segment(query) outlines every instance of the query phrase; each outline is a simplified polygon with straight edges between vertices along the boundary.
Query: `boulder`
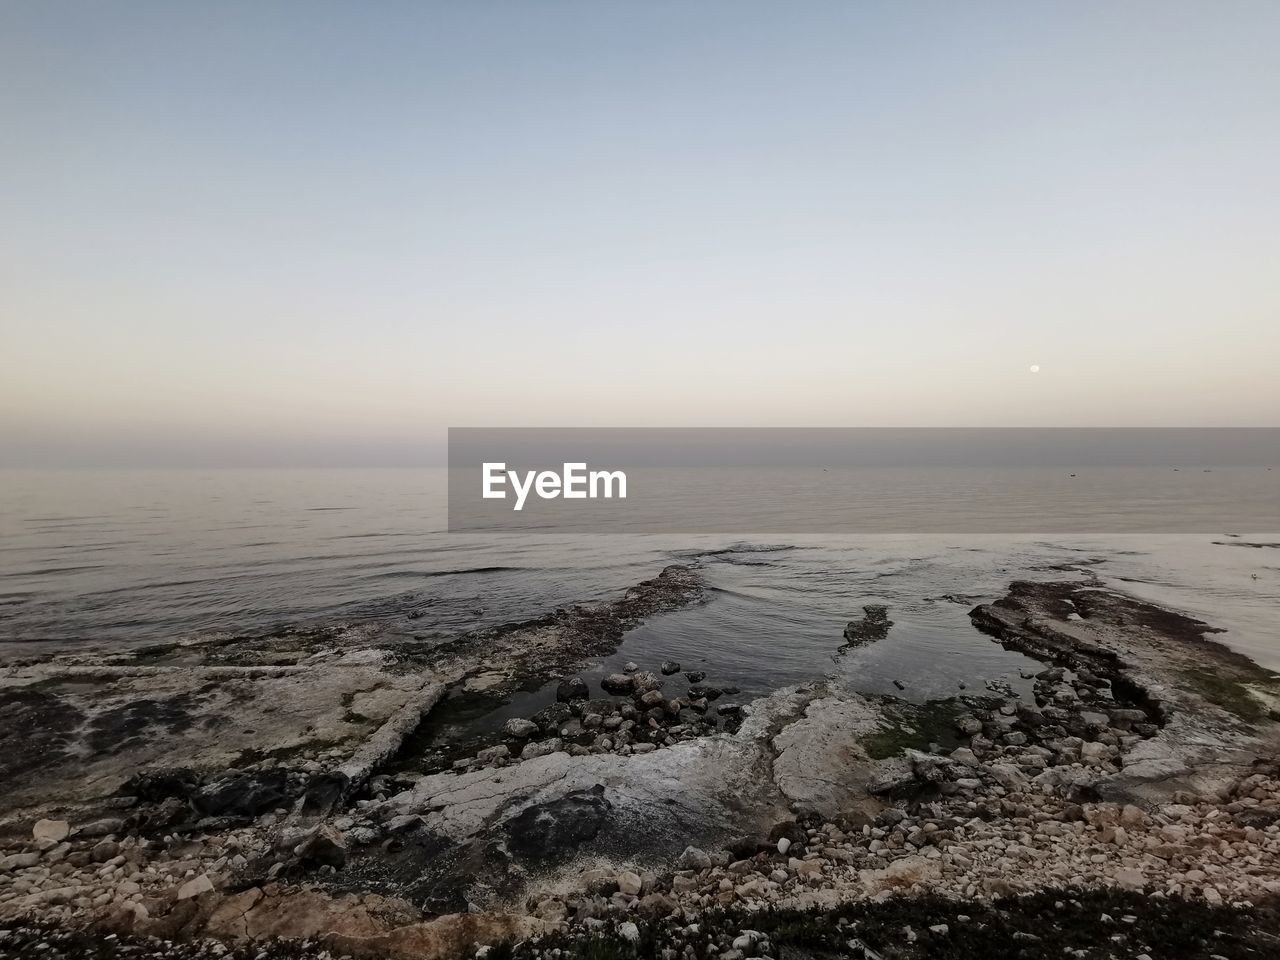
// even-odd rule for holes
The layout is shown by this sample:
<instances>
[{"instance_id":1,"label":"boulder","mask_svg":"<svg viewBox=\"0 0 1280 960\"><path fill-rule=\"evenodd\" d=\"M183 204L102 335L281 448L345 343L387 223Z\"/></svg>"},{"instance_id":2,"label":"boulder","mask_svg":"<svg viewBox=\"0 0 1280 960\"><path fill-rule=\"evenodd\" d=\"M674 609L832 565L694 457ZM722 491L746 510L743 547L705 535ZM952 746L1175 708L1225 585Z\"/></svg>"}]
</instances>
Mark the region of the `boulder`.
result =
<instances>
[{"instance_id":1,"label":"boulder","mask_svg":"<svg viewBox=\"0 0 1280 960\"><path fill-rule=\"evenodd\" d=\"M345 864L347 856L347 846L345 836L331 824L323 824L295 850L298 856L306 865L341 867Z\"/></svg>"},{"instance_id":2,"label":"boulder","mask_svg":"<svg viewBox=\"0 0 1280 960\"><path fill-rule=\"evenodd\" d=\"M601 688L610 693L617 694L629 693L633 688L633 677L625 674L612 674L605 677L601 682Z\"/></svg>"},{"instance_id":3,"label":"boulder","mask_svg":"<svg viewBox=\"0 0 1280 960\"><path fill-rule=\"evenodd\" d=\"M504 725L505 731L510 735L519 739L526 739L538 733L540 729L537 724L529 720L522 718L510 718Z\"/></svg>"},{"instance_id":4,"label":"boulder","mask_svg":"<svg viewBox=\"0 0 1280 960\"><path fill-rule=\"evenodd\" d=\"M586 682L580 677L565 678L557 685L556 698L558 702L566 703L590 699L590 690Z\"/></svg>"},{"instance_id":5,"label":"boulder","mask_svg":"<svg viewBox=\"0 0 1280 960\"><path fill-rule=\"evenodd\" d=\"M33 830L33 839L38 842L49 842L57 844L65 840L70 835L70 826L68 822L42 819L35 823Z\"/></svg>"},{"instance_id":6,"label":"boulder","mask_svg":"<svg viewBox=\"0 0 1280 960\"><path fill-rule=\"evenodd\" d=\"M204 874L200 875L182 884L178 889L176 896L177 901L188 900L213 891L214 885L208 876Z\"/></svg>"},{"instance_id":7,"label":"boulder","mask_svg":"<svg viewBox=\"0 0 1280 960\"><path fill-rule=\"evenodd\" d=\"M616 881L619 891L625 895L632 896L638 896L643 888L643 882L641 877L637 873L630 871L625 871L617 875Z\"/></svg>"}]
</instances>

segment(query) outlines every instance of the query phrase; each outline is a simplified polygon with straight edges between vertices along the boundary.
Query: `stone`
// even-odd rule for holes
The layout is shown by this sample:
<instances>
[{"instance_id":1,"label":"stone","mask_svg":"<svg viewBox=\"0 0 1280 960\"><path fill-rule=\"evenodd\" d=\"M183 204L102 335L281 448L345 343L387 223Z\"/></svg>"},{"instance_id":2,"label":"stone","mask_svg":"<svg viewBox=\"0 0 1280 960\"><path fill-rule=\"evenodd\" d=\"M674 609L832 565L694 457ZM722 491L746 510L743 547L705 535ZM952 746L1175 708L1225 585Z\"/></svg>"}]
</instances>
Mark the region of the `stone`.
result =
<instances>
[{"instance_id":1,"label":"stone","mask_svg":"<svg viewBox=\"0 0 1280 960\"><path fill-rule=\"evenodd\" d=\"M494 746L481 750L476 753L476 760L482 764L490 764L502 760L509 759L511 755L510 748L504 744L499 744Z\"/></svg>"},{"instance_id":2,"label":"stone","mask_svg":"<svg viewBox=\"0 0 1280 960\"><path fill-rule=\"evenodd\" d=\"M1145 875L1140 870L1129 868L1124 868L1116 871L1114 878L1119 885L1126 890L1139 891L1144 888L1146 881Z\"/></svg>"},{"instance_id":3,"label":"stone","mask_svg":"<svg viewBox=\"0 0 1280 960\"><path fill-rule=\"evenodd\" d=\"M708 853L701 849L693 846L687 846L678 859L676 865L679 870L702 870L711 868L712 862Z\"/></svg>"},{"instance_id":4,"label":"stone","mask_svg":"<svg viewBox=\"0 0 1280 960\"><path fill-rule=\"evenodd\" d=\"M557 685L556 698L558 702L566 703L590 699L590 690L586 682L581 677L565 678Z\"/></svg>"},{"instance_id":5,"label":"stone","mask_svg":"<svg viewBox=\"0 0 1280 960\"><path fill-rule=\"evenodd\" d=\"M681 665L679 662L671 661L664 661L660 666L660 672L664 675L673 675L681 671Z\"/></svg>"},{"instance_id":6,"label":"stone","mask_svg":"<svg viewBox=\"0 0 1280 960\"><path fill-rule=\"evenodd\" d=\"M859 644L884 639L893 623L887 616L887 607L879 604L870 604L863 607L864 615L862 619L848 622L843 633L845 641L850 644Z\"/></svg>"},{"instance_id":7,"label":"stone","mask_svg":"<svg viewBox=\"0 0 1280 960\"><path fill-rule=\"evenodd\" d=\"M556 737L544 741L528 743L521 752L521 759L532 759L546 756L560 752L565 748L562 739Z\"/></svg>"},{"instance_id":8,"label":"stone","mask_svg":"<svg viewBox=\"0 0 1280 960\"><path fill-rule=\"evenodd\" d=\"M537 724L529 720L522 718L510 718L504 725L504 730L510 735L519 739L526 739L533 736L538 733L540 729Z\"/></svg>"},{"instance_id":9,"label":"stone","mask_svg":"<svg viewBox=\"0 0 1280 960\"><path fill-rule=\"evenodd\" d=\"M640 933L636 923L627 920L618 926L617 931L619 937L631 943L638 943L640 937Z\"/></svg>"},{"instance_id":10,"label":"stone","mask_svg":"<svg viewBox=\"0 0 1280 960\"><path fill-rule=\"evenodd\" d=\"M81 827L77 832L80 837L101 837L122 832L124 828L124 821L116 818L108 818L92 822Z\"/></svg>"},{"instance_id":11,"label":"stone","mask_svg":"<svg viewBox=\"0 0 1280 960\"><path fill-rule=\"evenodd\" d=\"M692 684L698 684L705 680L707 675L705 671L686 671L684 674L685 679Z\"/></svg>"},{"instance_id":12,"label":"stone","mask_svg":"<svg viewBox=\"0 0 1280 960\"><path fill-rule=\"evenodd\" d=\"M614 694L621 694L630 692L633 688L634 683L633 677L625 674L612 674L605 677L601 682L601 688L607 692Z\"/></svg>"},{"instance_id":13,"label":"stone","mask_svg":"<svg viewBox=\"0 0 1280 960\"><path fill-rule=\"evenodd\" d=\"M117 842L104 839L94 846L91 852L91 857L94 863L104 863L119 854L120 846Z\"/></svg>"},{"instance_id":14,"label":"stone","mask_svg":"<svg viewBox=\"0 0 1280 960\"><path fill-rule=\"evenodd\" d=\"M617 875L616 880L619 892L628 896L638 896L643 888L643 882L641 877L637 873L630 871L625 871Z\"/></svg>"},{"instance_id":15,"label":"stone","mask_svg":"<svg viewBox=\"0 0 1280 960\"><path fill-rule=\"evenodd\" d=\"M647 691L659 689L662 685L663 681L650 672L638 672L631 677L632 683L632 689L635 694L642 694Z\"/></svg>"},{"instance_id":16,"label":"stone","mask_svg":"<svg viewBox=\"0 0 1280 960\"><path fill-rule=\"evenodd\" d=\"M214 885L205 873L200 875L182 884L178 889L176 899L180 901L191 899L214 890Z\"/></svg>"},{"instance_id":17,"label":"stone","mask_svg":"<svg viewBox=\"0 0 1280 960\"><path fill-rule=\"evenodd\" d=\"M347 858L347 846L345 836L330 824L323 824L305 841L298 847L297 854L304 863L319 866L343 867Z\"/></svg>"},{"instance_id":18,"label":"stone","mask_svg":"<svg viewBox=\"0 0 1280 960\"><path fill-rule=\"evenodd\" d=\"M23 852L0 858L0 872L10 872L35 866L39 863L40 855L36 852Z\"/></svg>"},{"instance_id":19,"label":"stone","mask_svg":"<svg viewBox=\"0 0 1280 960\"><path fill-rule=\"evenodd\" d=\"M254 817L285 805L289 798L287 776L282 769L259 771L234 771L198 789L191 797L191 804L197 813L205 817L228 816Z\"/></svg>"},{"instance_id":20,"label":"stone","mask_svg":"<svg viewBox=\"0 0 1280 960\"><path fill-rule=\"evenodd\" d=\"M33 828L33 839L38 842L45 841L57 844L65 840L70 834L70 826L68 822L43 819L36 822Z\"/></svg>"}]
</instances>

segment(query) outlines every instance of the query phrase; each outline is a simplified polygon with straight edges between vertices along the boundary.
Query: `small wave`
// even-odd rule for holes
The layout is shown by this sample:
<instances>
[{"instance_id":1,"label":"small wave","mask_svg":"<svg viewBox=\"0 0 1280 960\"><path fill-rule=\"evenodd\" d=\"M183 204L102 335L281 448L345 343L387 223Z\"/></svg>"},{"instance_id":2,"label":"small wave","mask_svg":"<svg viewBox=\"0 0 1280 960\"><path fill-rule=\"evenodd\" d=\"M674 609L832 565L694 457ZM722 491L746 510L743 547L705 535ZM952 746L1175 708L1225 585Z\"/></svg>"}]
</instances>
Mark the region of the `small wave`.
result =
<instances>
[{"instance_id":1,"label":"small wave","mask_svg":"<svg viewBox=\"0 0 1280 960\"><path fill-rule=\"evenodd\" d=\"M32 576L41 576L80 572L106 568L107 564L93 564L91 565L81 565L58 567L46 567L15 571L7 576L17 577Z\"/></svg>"},{"instance_id":2,"label":"small wave","mask_svg":"<svg viewBox=\"0 0 1280 960\"><path fill-rule=\"evenodd\" d=\"M485 566L450 570L436 571L401 570L367 574L363 579L370 580L416 578L429 578L505 572L518 571L526 568L511 566Z\"/></svg>"}]
</instances>

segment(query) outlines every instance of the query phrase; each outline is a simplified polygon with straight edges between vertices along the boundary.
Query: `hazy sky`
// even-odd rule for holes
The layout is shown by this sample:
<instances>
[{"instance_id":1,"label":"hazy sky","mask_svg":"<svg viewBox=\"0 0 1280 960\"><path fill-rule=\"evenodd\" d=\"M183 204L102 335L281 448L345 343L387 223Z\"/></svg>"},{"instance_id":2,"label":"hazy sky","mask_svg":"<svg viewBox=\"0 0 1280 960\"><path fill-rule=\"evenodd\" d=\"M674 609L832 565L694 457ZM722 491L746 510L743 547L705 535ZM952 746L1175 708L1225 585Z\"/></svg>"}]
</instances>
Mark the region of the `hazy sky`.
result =
<instances>
[{"instance_id":1,"label":"hazy sky","mask_svg":"<svg viewBox=\"0 0 1280 960\"><path fill-rule=\"evenodd\" d=\"M413 462L439 450L445 425L1279 425L1280 396L1280 2L600 2L0 2L0 464L108 462Z\"/></svg>"}]
</instances>

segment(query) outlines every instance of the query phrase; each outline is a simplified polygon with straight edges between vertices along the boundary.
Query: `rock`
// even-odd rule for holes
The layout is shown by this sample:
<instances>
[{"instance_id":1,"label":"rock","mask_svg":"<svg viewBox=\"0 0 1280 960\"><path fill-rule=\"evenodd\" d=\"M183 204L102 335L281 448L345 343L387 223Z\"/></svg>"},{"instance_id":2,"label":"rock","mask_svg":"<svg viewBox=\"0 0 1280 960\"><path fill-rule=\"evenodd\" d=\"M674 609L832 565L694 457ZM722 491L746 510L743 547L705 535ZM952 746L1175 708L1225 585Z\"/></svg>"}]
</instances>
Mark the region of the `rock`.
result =
<instances>
[{"instance_id":1,"label":"rock","mask_svg":"<svg viewBox=\"0 0 1280 960\"><path fill-rule=\"evenodd\" d=\"M894 861L884 870L862 870L859 874L871 895L887 889L902 889L909 888L921 882L938 879L941 875L941 867L937 862L918 856L909 856Z\"/></svg>"},{"instance_id":2,"label":"rock","mask_svg":"<svg viewBox=\"0 0 1280 960\"><path fill-rule=\"evenodd\" d=\"M711 868L712 862L708 853L701 849L693 846L687 846L678 859L676 865L679 870L702 870Z\"/></svg>"},{"instance_id":3,"label":"rock","mask_svg":"<svg viewBox=\"0 0 1280 960\"><path fill-rule=\"evenodd\" d=\"M662 685L663 681L650 672L638 672L631 677L632 683L632 689L635 694L642 694L647 691L659 689Z\"/></svg>"},{"instance_id":4,"label":"rock","mask_svg":"<svg viewBox=\"0 0 1280 960\"><path fill-rule=\"evenodd\" d=\"M510 758L511 754L510 748L503 744L500 744L478 751L475 758L480 763L485 765L494 763L501 760L505 760Z\"/></svg>"},{"instance_id":5,"label":"rock","mask_svg":"<svg viewBox=\"0 0 1280 960\"><path fill-rule=\"evenodd\" d=\"M622 894L630 896L638 896L643 888L643 882L641 877L637 873L629 871L625 871L617 875L616 882L619 890Z\"/></svg>"},{"instance_id":6,"label":"rock","mask_svg":"<svg viewBox=\"0 0 1280 960\"><path fill-rule=\"evenodd\" d=\"M345 864L347 856L347 845L344 835L330 824L323 824L305 841L297 849L297 854L301 860L310 865L340 868Z\"/></svg>"},{"instance_id":7,"label":"rock","mask_svg":"<svg viewBox=\"0 0 1280 960\"><path fill-rule=\"evenodd\" d=\"M249 772L233 772L202 787L191 796L191 805L203 817L220 816L254 817L284 805L289 797L286 773L279 769Z\"/></svg>"},{"instance_id":8,"label":"rock","mask_svg":"<svg viewBox=\"0 0 1280 960\"><path fill-rule=\"evenodd\" d=\"M504 725L504 730L510 735L519 739L526 739L533 736L538 733L540 729L537 724L529 720L522 718L510 718Z\"/></svg>"},{"instance_id":9,"label":"rock","mask_svg":"<svg viewBox=\"0 0 1280 960\"><path fill-rule=\"evenodd\" d=\"M104 839L94 846L91 853L91 859L96 863L104 863L119 854L120 846L117 842Z\"/></svg>"},{"instance_id":10,"label":"rock","mask_svg":"<svg viewBox=\"0 0 1280 960\"><path fill-rule=\"evenodd\" d=\"M624 664L623 670L627 673L634 673L639 670L638 664L632 661L629 661Z\"/></svg>"},{"instance_id":11,"label":"rock","mask_svg":"<svg viewBox=\"0 0 1280 960\"><path fill-rule=\"evenodd\" d=\"M554 753L560 752L565 748L561 738L555 737L545 741L528 743L521 752L521 759L532 759L547 756Z\"/></svg>"},{"instance_id":12,"label":"rock","mask_svg":"<svg viewBox=\"0 0 1280 960\"><path fill-rule=\"evenodd\" d=\"M174 799L185 801L195 792L200 782L200 776L188 768L163 768L139 772L130 777L121 788L121 792L147 802L160 802Z\"/></svg>"},{"instance_id":13,"label":"rock","mask_svg":"<svg viewBox=\"0 0 1280 960\"><path fill-rule=\"evenodd\" d=\"M35 866L39 863L40 855L36 852L23 852L0 858L0 872L10 872Z\"/></svg>"},{"instance_id":14,"label":"rock","mask_svg":"<svg viewBox=\"0 0 1280 960\"><path fill-rule=\"evenodd\" d=\"M657 690L649 690L638 697L638 703L642 708L647 709L664 705L666 701L661 691Z\"/></svg>"},{"instance_id":15,"label":"rock","mask_svg":"<svg viewBox=\"0 0 1280 960\"><path fill-rule=\"evenodd\" d=\"M634 682L633 677L623 674L612 674L605 677L601 682L601 688L609 693L618 694L629 693L633 688Z\"/></svg>"},{"instance_id":16,"label":"rock","mask_svg":"<svg viewBox=\"0 0 1280 960\"><path fill-rule=\"evenodd\" d=\"M707 675L705 671L685 671L684 676L689 683L694 684L698 684L705 680Z\"/></svg>"},{"instance_id":17,"label":"rock","mask_svg":"<svg viewBox=\"0 0 1280 960\"><path fill-rule=\"evenodd\" d=\"M1121 887L1128 890L1139 891L1144 888L1146 881L1145 876L1142 871L1135 869L1126 868L1116 871L1114 878Z\"/></svg>"},{"instance_id":18,"label":"rock","mask_svg":"<svg viewBox=\"0 0 1280 960\"><path fill-rule=\"evenodd\" d=\"M638 913L649 919L656 920L671 915L677 908L677 903L661 892L652 892L642 898L637 906Z\"/></svg>"},{"instance_id":19,"label":"rock","mask_svg":"<svg viewBox=\"0 0 1280 960\"><path fill-rule=\"evenodd\" d=\"M538 903L534 911L534 915L542 920L553 921L564 921L568 915L568 908L564 901L557 898L549 898Z\"/></svg>"},{"instance_id":20,"label":"rock","mask_svg":"<svg viewBox=\"0 0 1280 960\"><path fill-rule=\"evenodd\" d=\"M671 661L664 661L660 666L660 672L664 675L672 675L681 671L681 665L679 662Z\"/></svg>"},{"instance_id":21,"label":"rock","mask_svg":"<svg viewBox=\"0 0 1280 960\"><path fill-rule=\"evenodd\" d=\"M884 639L892 625L892 621L888 619L886 605L871 604L863 606L864 616L861 620L850 621L846 626L843 635L847 643L858 644Z\"/></svg>"},{"instance_id":22,"label":"rock","mask_svg":"<svg viewBox=\"0 0 1280 960\"><path fill-rule=\"evenodd\" d=\"M43 819L36 822L33 828L33 839L38 842L44 841L56 844L66 840L70 833L70 826L68 822Z\"/></svg>"},{"instance_id":23,"label":"rock","mask_svg":"<svg viewBox=\"0 0 1280 960\"><path fill-rule=\"evenodd\" d=\"M124 828L124 821L116 818L108 818L92 822L81 827L77 832L78 836L87 837L101 837L122 832Z\"/></svg>"},{"instance_id":24,"label":"rock","mask_svg":"<svg viewBox=\"0 0 1280 960\"><path fill-rule=\"evenodd\" d=\"M782 837L777 842L776 846L779 854L786 855L791 846L791 840L786 837Z\"/></svg>"},{"instance_id":25,"label":"rock","mask_svg":"<svg viewBox=\"0 0 1280 960\"><path fill-rule=\"evenodd\" d=\"M531 716L532 721L536 723L543 732L550 732L556 730L573 716L572 710L568 704L556 702Z\"/></svg>"},{"instance_id":26,"label":"rock","mask_svg":"<svg viewBox=\"0 0 1280 960\"><path fill-rule=\"evenodd\" d=\"M556 698L558 702L567 703L575 701L590 699L590 690L586 682L581 677L565 678L557 685Z\"/></svg>"},{"instance_id":27,"label":"rock","mask_svg":"<svg viewBox=\"0 0 1280 960\"><path fill-rule=\"evenodd\" d=\"M178 889L176 899L180 901L191 899L214 890L214 885L205 873L200 875L182 884Z\"/></svg>"},{"instance_id":28,"label":"rock","mask_svg":"<svg viewBox=\"0 0 1280 960\"><path fill-rule=\"evenodd\" d=\"M617 931L619 937L631 943L638 943L640 937L640 933L636 923L627 920L618 926Z\"/></svg>"},{"instance_id":29,"label":"rock","mask_svg":"<svg viewBox=\"0 0 1280 960\"><path fill-rule=\"evenodd\" d=\"M567 857L595 838L608 819L613 804L605 797L604 786L598 785L590 789L572 792L562 797L531 805L509 820L504 828L507 848L519 861L542 864Z\"/></svg>"},{"instance_id":30,"label":"rock","mask_svg":"<svg viewBox=\"0 0 1280 960\"><path fill-rule=\"evenodd\" d=\"M1145 824L1147 819L1146 815L1142 809L1132 804L1127 804L1121 809L1120 816L1120 821L1121 825L1127 828L1141 827Z\"/></svg>"}]
</instances>

